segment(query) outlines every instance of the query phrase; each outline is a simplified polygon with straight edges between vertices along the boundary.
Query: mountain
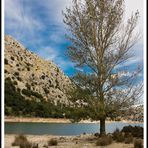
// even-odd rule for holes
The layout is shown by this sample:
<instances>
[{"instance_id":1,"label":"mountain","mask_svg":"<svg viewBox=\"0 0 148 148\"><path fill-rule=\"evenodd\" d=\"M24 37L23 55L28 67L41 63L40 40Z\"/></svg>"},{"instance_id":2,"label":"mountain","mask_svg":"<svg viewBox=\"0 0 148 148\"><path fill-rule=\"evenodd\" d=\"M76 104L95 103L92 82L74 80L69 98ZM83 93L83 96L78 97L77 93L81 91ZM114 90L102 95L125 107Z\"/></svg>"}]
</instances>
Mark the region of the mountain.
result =
<instances>
[{"instance_id":1,"label":"mountain","mask_svg":"<svg viewBox=\"0 0 148 148\"><path fill-rule=\"evenodd\" d=\"M56 105L59 102L65 104L67 103L66 91L72 86L71 83L70 79L65 75L64 74L60 68L51 61L48 61L42 58L30 51L13 38L10 36L5 36L4 63L5 67L4 65L5 89L5 102L7 98L7 101L5 106L10 107L14 104L13 103L15 97L13 97L11 101L10 100L10 99L14 94L14 92L16 92L18 97L18 94L26 100L34 100L35 102L39 102L43 101L48 102L48 101ZM11 102L8 106L7 102Z\"/></svg>"}]
</instances>

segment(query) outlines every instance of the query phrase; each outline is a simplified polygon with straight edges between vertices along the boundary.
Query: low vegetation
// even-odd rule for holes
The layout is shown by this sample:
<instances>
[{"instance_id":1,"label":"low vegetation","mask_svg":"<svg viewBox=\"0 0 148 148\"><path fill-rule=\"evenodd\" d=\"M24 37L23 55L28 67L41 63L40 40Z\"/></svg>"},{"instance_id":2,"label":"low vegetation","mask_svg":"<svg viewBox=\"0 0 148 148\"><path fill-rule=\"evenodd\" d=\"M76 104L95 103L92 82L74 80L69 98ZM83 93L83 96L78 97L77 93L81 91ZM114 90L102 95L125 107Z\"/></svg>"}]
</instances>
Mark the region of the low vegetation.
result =
<instances>
[{"instance_id":1,"label":"low vegetation","mask_svg":"<svg viewBox=\"0 0 148 148\"><path fill-rule=\"evenodd\" d=\"M126 134L131 133L133 137L140 138L144 139L143 138L143 127L137 126L133 126L129 125L129 126L122 127L124 128L120 131L123 132Z\"/></svg>"},{"instance_id":2,"label":"low vegetation","mask_svg":"<svg viewBox=\"0 0 148 148\"><path fill-rule=\"evenodd\" d=\"M134 148L141 148L143 136L143 127L137 126L132 126L131 125L123 127L123 129L121 131L118 129L115 130L112 135L113 135L113 140L115 140L117 142L124 142L125 144L129 144L134 142ZM136 139L134 138L138 138L137 137L141 139Z\"/></svg>"},{"instance_id":3,"label":"low vegetation","mask_svg":"<svg viewBox=\"0 0 148 148\"><path fill-rule=\"evenodd\" d=\"M16 135L14 142L13 141L12 146L19 146L21 148L38 148L38 144L36 144L29 142L26 136L24 135L18 135L17 137Z\"/></svg>"},{"instance_id":4,"label":"low vegetation","mask_svg":"<svg viewBox=\"0 0 148 148\"><path fill-rule=\"evenodd\" d=\"M57 146L58 144L57 140L55 139L50 139L48 142L48 146Z\"/></svg>"},{"instance_id":5,"label":"low vegetation","mask_svg":"<svg viewBox=\"0 0 148 148\"><path fill-rule=\"evenodd\" d=\"M17 137L16 135L14 142L13 141L12 146L20 146L20 148L31 148L32 144L27 140L26 136L22 135L18 135Z\"/></svg>"},{"instance_id":6,"label":"low vegetation","mask_svg":"<svg viewBox=\"0 0 148 148\"><path fill-rule=\"evenodd\" d=\"M97 146L104 146L108 145L112 143L112 137L109 135L104 135L100 137L99 137L96 143Z\"/></svg>"},{"instance_id":7,"label":"low vegetation","mask_svg":"<svg viewBox=\"0 0 148 148\"><path fill-rule=\"evenodd\" d=\"M55 105L49 100L50 101L45 101L42 96L37 92L28 89L32 86L26 84L27 89L20 90L20 89L16 87L16 82L12 81L10 77L9 77L5 79L5 115L8 116L20 116L35 117L54 118L65 118L63 117L69 118L73 118L74 114L72 114L73 110L71 108L67 107L59 102ZM22 95L29 96L27 97L33 96L35 99L30 100L24 99L26 98ZM36 99L37 99L40 101L36 101ZM79 111L78 109L77 112Z\"/></svg>"},{"instance_id":8,"label":"low vegetation","mask_svg":"<svg viewBox=\"0 0 148 148\"><path fill-rule=\"evenodd\" d=\"M143 143L142 139L135 139L134 142L134 148L143 148Z\"/></svg>"}]
</instances>

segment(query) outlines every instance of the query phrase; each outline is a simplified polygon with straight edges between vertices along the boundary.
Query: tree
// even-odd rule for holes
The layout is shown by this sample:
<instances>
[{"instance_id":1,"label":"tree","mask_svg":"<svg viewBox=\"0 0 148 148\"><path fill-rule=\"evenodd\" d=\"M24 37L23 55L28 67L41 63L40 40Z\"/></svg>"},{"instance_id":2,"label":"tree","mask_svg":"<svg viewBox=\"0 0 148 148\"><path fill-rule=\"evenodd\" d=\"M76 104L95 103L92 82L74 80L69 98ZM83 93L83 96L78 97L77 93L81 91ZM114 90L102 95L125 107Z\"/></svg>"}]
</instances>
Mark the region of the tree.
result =
<instances>
[{"instance_id":1,"label":"tree","mask_svg":"<svg viewBox=\"0 0 148 148\"><path fill-rule=\"evenodd\" d=\"M132 14L125 24L124 17L124 0L73 0L73 7L67 8L65 12L63 12L64 18L64 22L67 26L70 32L67 37L71 42L71 46L68 47L68 55L72 61L76 63L76 67L80 67L82 71L77 73L73 78L76 87L70 94L69 92L70 99L73 103L72 107L82 108L85 113L85 118L90 118L93 120L100 120L100 132L101 134L105 133L105 121L108 116L112 118L116 116L120 113L120 110L128 107L135 103L142 93L142 84L137 78L142 69L139 65L132 74L130 69L125 67L120 68L121 65L129 60L130 60L131 56L130 52L132 48L139 39L139 34L135 33L135 29L138 22L139 12Z\"/></svg>"}]
</instances>

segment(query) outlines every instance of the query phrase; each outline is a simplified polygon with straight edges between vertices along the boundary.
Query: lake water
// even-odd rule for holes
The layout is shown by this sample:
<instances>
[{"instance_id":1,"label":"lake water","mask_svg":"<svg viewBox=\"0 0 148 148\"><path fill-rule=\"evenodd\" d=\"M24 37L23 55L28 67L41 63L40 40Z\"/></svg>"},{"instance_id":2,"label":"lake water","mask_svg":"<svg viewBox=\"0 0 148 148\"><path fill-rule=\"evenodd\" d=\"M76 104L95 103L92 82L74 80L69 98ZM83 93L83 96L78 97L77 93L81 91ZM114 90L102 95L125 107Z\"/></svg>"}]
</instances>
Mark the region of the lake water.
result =
<instances>
[{"instance_id":1,"label":"lake water","mask_svg":"<svg viewBox=\"0 0 148 148\"><path fill-rule=\"evenodd\" d=\"M53 135L59 135L63 136L78 135L85 133L83 132L88 133L94 133L99 132L100 126L98 123L28 123L10 122L6 122L5 125L5 134L23 134L40 135L46 135L44 134ZM131 124L120 122L115 122L111 123L107 123L106 126L106 131L107 133L111 133L117 128L121 129L125 126L131 125L134 126L142 126L143 128L143 124Z\"/></svg>"}]
</instances>

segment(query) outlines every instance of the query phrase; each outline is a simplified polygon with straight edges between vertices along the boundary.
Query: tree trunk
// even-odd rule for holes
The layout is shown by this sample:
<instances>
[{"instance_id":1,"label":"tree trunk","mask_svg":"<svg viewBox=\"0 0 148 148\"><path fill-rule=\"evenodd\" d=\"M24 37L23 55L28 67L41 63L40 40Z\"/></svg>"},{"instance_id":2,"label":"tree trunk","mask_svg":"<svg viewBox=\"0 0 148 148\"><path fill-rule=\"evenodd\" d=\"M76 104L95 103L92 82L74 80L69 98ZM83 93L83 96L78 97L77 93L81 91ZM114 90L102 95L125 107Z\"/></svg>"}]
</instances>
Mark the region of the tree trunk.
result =
<instances>
[{"instance_id":1,"label":"tree trunk","mask_svg":"<svg viewBox=\"0 0 148 148\"><path fill-rule=\"evenodd\" d=\"M100 120L100 134L102 135L106 133L105 128L105 118L101 119Z\"/></svg>"}]
</instances>

